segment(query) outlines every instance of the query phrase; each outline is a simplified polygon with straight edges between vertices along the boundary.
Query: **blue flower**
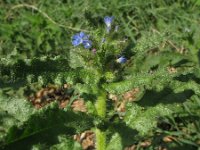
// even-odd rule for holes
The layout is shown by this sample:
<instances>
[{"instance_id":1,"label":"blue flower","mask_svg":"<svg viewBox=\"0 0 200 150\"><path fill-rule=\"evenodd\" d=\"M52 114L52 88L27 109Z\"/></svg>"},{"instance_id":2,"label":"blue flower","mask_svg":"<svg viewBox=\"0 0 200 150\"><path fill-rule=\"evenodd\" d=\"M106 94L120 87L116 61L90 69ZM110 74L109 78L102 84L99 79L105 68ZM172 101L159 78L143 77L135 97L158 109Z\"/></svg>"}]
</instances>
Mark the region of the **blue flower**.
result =
<instances>
[{"instance_id":1,"label":"blue flower","mask_svg":"<svg viewBox=\"0 0 200 150\"><path fill-rule=\"evenodd\" d=\"M109 33L111 29L111 25L114 18L113 16L109 17L110 16L106 16L105 18L104 16L104 21L106 25L106 29L108 33Z\"/></svg>"},{"instance_id":2,"label":"blue flower","mask_svg":"<svg viewBox=\"0 0 200 150\"><path fill-rule=\"evenodd\" d=\"M107 27L111 27L111 24L114 18L113 16L109 17L110 16L106 16L105 18L104 16L104 21Z\"/></svg>"},{"instance_id":3,"label":"blue flower","mask_svg":"<svg viewBox=\"0 0 200 150\"><path fill-rule=\"evenodd\" d=\"M75 46L77 46L83 43L84 40L88 40L89 36L84 33L85 32L81 32L76 34L72 37L72 44Z\"/></svg>"},{"instance_id":4,"label":"blue flower","mask_svg":"<svg viewBox=\"0 0 200 150\"><path fill-rule=\"evenodd\" d=\"M127 59L123 56L120 57L116 60L117 62L123 64L121 63L126 63Z\"/></svg>"},{"instance_id":5,"label":"blue flower","mask_svg":"<svg viewBox=\"0 0 200 150\"><path fill-rule=\"evenodd\" d=\"M83 42L84 48L88 49L92 47L92 42L89 40L84 40Z\"/></svg>"}]
</instances>

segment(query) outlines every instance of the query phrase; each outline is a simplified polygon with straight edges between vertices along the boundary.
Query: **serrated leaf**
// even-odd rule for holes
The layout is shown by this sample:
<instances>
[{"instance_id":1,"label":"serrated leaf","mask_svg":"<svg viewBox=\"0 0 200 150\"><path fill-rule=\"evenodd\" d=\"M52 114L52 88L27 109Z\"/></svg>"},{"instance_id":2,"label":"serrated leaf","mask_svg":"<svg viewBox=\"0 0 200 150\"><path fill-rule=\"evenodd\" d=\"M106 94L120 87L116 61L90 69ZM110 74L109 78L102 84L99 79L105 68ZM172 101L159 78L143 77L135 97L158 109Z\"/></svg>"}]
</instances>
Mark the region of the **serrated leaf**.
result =
<instances>
[{"instance_id":1,"label":"serrated leaf","mask_svg":"<svg viewBox=\"0 0 200 150\"><path fill-rule=\"evenodd\" d=\"M3 146L7 149L11 149L14 147L18 147L18 149L26 148L30 148L32 144L33 145L39 143L45 143L49 146L50 146L57 143L57 139L59 135L64 133L70 135L83 131L92 127L93 125L93 118L83 113L76 113L69 111L65 111L58 108L58 106L53 103L50 106L40 110L28 118L27 121L18 127L14 124L13 125L8 131L2 142L3 142L1 146ZM24 144L24 143L30 143L25 145Z\"/></svg>"},{"instance_id":2,"label":"serrated leaf","mask_svg":"<svg viewBox=\"0 0 200 150\"><path fill-rule=\"evenodd\" d=\"M0 126L1 130L0 132L2 132L0 138L0 142L1 140L1 138L5 136L6 135L8 131L13 125L18 126L22 125L34 112L34 110L31 106L29 102L24 98L16 97L9 97L3 96L2 92L1 94L0 101Z\"/></svg>"},{"instance_id":3,"label":"serrated leaf","mask_svg":"<svg viewBox=\"0 0 200 150\"><path fill-rule=\"evenodd\" d=\"M136 105L138 104L134 104L129 106L128 106L126 115L125 116L125 121L128 126L138 131L140 135L145 136L143 135L147 135L156 127L158 119L161 117L171 115L176 110L177 112L180 111L180 105L177 104L173 105L166 105L160 104L153 107L146 108Z\"/></svg>"},{"instance_id":4,"label":"serrated leaf","mask_svg":"<svg viewBox=\"0 0 200 150\"><path fill-rule=\"evenodd\" d=\"M60 136L58 137L59 143L54 145L50 147L50 150L82 150L82 149L81 145L77 142L73 140L74 139L68 137L68 138L64 136Z\"/></svg>"},{"instance_id":5,"label":"serrated leaf","mask_svg":"<svg viewBox=\"0 0 200 150\"><path fill-rule=\"evenodd\" d=\"M116 134L113 134L108 144L107 145L106 150L122 150L123 149L120 135L118 133L114 133Z\"/></svg>"},{"instance_id":6,"label":"serrated leaf","mask_svg":"<svg viewBox=\"0 0 200 150\"><path fill-rule=\"evenodd\" d=\"M79 54L74 51L76 50L71 50L69 54L70 56L70 58L69 63L70 67L76 69L74 68L84 67L85 66L85 62L83 57L79 55L77 55Z\"/></svg>"}]
</instances>

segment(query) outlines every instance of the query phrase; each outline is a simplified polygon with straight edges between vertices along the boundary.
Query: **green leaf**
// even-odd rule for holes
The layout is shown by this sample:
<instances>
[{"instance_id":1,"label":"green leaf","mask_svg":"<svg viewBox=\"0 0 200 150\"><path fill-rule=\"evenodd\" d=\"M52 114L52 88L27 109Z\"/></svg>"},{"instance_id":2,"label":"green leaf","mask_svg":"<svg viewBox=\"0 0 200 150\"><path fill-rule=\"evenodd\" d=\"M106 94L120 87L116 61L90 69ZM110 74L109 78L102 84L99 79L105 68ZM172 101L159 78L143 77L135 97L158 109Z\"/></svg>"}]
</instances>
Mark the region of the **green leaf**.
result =
<instances>
[{"instance_id":1,"label":"green leaf","mask_svg":"<svg viewBox=\"0 0 200 150\"><path fill-rule=\"evenodd\" d=\"M58 138L59 144L56 144L50 147L50 150L69 150L67 149L72 150L82 150L82 148L80 144L72 139L73 138L68 138L64 136L59 136Z\"/></svg>"},{"instance_id":2,"label":"green leaf","mask_svg":"<svg viewBox=\"0 0 200 150\"><path fill-rule=\"evenodd\" d=\"M136 46L134 50L135 51L139 53L139 55L144 54L144 52L148 52L146 51L151 50L160 46L160 44L166 40L167 38L165 34L165 33L149 32L145 32L141 34L143 34L143 35L138 41ZM152 38L149 38L150 37Z\"/></svg>"},{"instance_id":3,"label":"green leaf","mask_svg":"<svg viewBox=\"0 0 200 150\"><path fill-rule=\"evenodd\" d=\"M101 77L101 75L96 68L88 68L86 69L81 69L79 75L83 81L84 83L89 84L96 84L94 85L98 84L99 81Z\"/></svg>"},{"instance_id":4,"label":"green leaf","mask_svg":"<svg viewBox=\"0 0 200 150\"><path fill-rule=\"evenodd\" d=\"M30 148L31 146L32 145L40 143L44 143L50 146L57 143L57 139L59 135L64 133L70 135L72 135L80 132L90 128L93 126L93 118L83 113L76 113L69 111L65 111L58 108L58 106L53 103L48 107L46 107L40 110L39 110L32 115L21 125L17 127L13 122L11 129L10 127L8 131L2 142L2 146L6 147L6 149L17 147L18 149L25 148Z\"/></svg>"},{"instance_id":5,"label":"green leaf","mask_svg":"<svg viewBox=\"0 0 200 150\"><path fill-rule=\"evenodd\" d=\"M175 112L174 111L178 112L178 111L182 110L179 104L167 104L169 105L160 104L153 107L149 107L145 108L140 106L136 104L129 104L128 108L127 106L127 111L125 117L125 121L127 125L128 126L132 128L137 130L139 133L139 135L143 135L141 136L148 135L155 127L156 129L158 119L161 117L170 115Z\"/></svg>"},{"instance_id":6,"label":"green leaf","mask_svg":"<svg viewBox=\"0 0 200 150\"><path fill-rule=\"evenodd\" d=\"M33 108L29 102L24 98L16 97L7 97L1 93L0 100L0 129L1 127L0 141L8 132L11 127L15 125L15 126L19 126L23 124L24 124L25 120L26 122L30 116L35 112Z\"/></svg>"},{"instance_id":7,"label":"green leaf","mask_svg":"<svg viewBox=\"0 0 200 150\"><path fill-rule=\"evenodd\" d=\"M86 63L84 59L80 54L76 52L76 49L72 49L74 50L71 50L69 54L70 56L69 63L70 67L75 69L76 68L83 67L87 64Z\"/></svg>"},{"instance_id":8,"label":"green leaf","mask_svg":"<svg viewBox=\"0 0 200 150\"><path fill-rule=\"evenodd\" d=\"M123 149L121 140L122 140L119 134L118 133L114 133L116 134L113 134L108 144L107 145L106 150L122 150Z\"/></svg>"}]
</instances>

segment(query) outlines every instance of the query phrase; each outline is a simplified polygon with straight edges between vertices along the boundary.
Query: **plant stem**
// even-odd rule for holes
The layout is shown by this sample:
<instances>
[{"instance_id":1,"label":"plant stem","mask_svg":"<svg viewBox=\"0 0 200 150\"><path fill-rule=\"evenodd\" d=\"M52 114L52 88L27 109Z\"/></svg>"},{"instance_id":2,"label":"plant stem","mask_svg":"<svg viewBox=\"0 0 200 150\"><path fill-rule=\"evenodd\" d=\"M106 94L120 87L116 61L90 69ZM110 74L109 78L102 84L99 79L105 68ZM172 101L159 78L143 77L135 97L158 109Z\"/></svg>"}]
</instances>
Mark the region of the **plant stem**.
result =
<instances>
[{"instance_id":1,"label":"plant stem","mask_svg":"<svg viewBox=\"0 0 200 150\"><path fill-rule=\"evenodd\" d=\"M103 120L106 116L106 92L104 91L100 91L98 98L97 96L97 101L95 106L97 111L98 116L102 118ZM105 150L106 148L106 135L104 131L102 131L98 128L96 128L96 150Z\"/></svg>"},{"instance_id":2,"label":"plant stem","mask_svg":"<svg viewBox=\"0 0 200 150\"><path fill-rule=\"evenodd\" d=\"M104 132L99 129L97 127L95 132L96 134L96 150L105 150L106 148L106 136L105 132Z\"/></svg>"},{"instance_id":3,"label":"plant stem","mask_svg":"<svg viewBox=\"0 0 200 150\"><path fill-rule=\"evenodd\" d=\"M106 114L106 92L104 91L100 91L99 96L98 94L96 105L95 104L98 116L100 116L102 119L105 118Z\"/></svg>"}]
</instances>

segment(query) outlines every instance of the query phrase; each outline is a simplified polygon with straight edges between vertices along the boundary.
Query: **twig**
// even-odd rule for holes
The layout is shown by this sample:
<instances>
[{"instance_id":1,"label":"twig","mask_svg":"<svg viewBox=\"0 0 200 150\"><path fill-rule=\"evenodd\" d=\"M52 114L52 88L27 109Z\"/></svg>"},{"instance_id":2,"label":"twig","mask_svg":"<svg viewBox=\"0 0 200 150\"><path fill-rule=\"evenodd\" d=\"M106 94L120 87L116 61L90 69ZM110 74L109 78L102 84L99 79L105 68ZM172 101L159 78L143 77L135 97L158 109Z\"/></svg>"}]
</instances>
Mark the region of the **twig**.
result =
<instances>
[{"instance_id":1,"label":"twig","mask_svg":"<svg viewBox=\"0 0 200 150\"><path fill-rule=\"evenodd\" d=\"M61 24L58 23L52 19L49 15L38 8L36 6L27 4L18 4L20 5L16 5L11 8L9 13L8 14L5 18L8 18L9 15L12 10L22 8L29 8L38 12L43 16L46 18L52 23L59 26L60 27L76 31L80 31L89 32L88 30L79 29L71 27Z\"/></svg>"},{"instance_id":2,"label":"twig","mask_svg":"<svg viewBox=\"0 0 200 150\"><path fill-rule=\"evenodd\" d=\"M172 41L168 40L166 42L176 49L178 52L182 52L181 51L182 48L178 48Z\"/></svg>"}]
</instances>

